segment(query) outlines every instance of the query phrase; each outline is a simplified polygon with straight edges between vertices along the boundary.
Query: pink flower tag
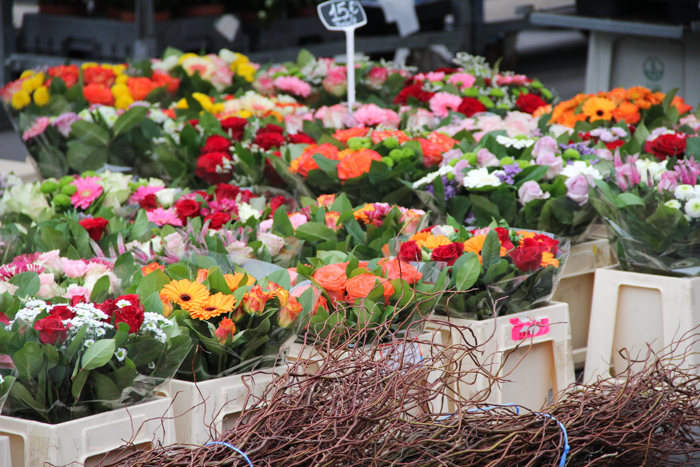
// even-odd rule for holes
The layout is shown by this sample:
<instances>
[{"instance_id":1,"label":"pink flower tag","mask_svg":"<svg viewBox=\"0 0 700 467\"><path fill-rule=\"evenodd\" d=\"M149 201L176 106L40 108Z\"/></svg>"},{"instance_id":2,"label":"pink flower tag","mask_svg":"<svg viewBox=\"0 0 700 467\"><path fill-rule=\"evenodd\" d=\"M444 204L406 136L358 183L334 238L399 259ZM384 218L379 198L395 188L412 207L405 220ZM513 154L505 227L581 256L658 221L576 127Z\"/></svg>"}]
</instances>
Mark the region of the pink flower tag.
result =
<instances>
[{"instance_id":1,"label":"pink flower tag","mask_svg":"<svg viewBox=\"0 0 700 467\"><path fill-rule=\"evenodd\" d=\"M543 318L529 318L522 322L520 318L511 318L510 322L513 326L511 334L512 341L517 341L544 335L548 334L550 330L549 321L549 317Z\"/></svg>"}]
</instances>

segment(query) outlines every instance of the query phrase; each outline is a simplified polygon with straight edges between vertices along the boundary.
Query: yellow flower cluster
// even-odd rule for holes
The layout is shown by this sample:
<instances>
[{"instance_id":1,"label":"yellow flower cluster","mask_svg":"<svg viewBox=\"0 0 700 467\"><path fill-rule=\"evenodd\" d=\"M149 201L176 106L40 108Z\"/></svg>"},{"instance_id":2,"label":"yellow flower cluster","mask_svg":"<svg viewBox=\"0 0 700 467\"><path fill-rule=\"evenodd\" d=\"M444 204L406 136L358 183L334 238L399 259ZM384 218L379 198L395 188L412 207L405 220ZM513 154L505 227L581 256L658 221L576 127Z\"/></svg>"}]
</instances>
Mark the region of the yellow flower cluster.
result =
<instances>
[{"instance_id":1,"label":"yellow flower cluster","mask_svg":"<svg viewBox=\"0 0 700 467\"><path fill-rule=\"evenodd\" d=\"M203 110L211 113L216 115L222 113L224 110L224 103L216 103L212 102L212 98L202 93L196 92L192 94L192 98L194 99L202 106ZM182 98L181 100L177 102L175 108L180 109L188 109L189 107L186 99Z\"/></svg>"},{"instance_id":2,"label":"yellow flower cluster","mask_svg":"<svg viewBox=\"0 0 700 467\"><path fill-rule=\"evenodd\" d=\"M20 110L26 107L33 101L37 105L42 107L48 103L50 96L48 89L44 84L45 79L45 75L42 71L37 73L32 70L27 70L22 73L20 79L22 80L21 89L12 96L11 104L13 108Z\"/></svg>"},{"instance_id":3,"label":"yellow flower cluster","mask_svg":"<svg viewBox=\"0 0 700 467\"><path fill-rule=\"evenodd\" d=\"M231 71L238 75L242 77L248 82L253 82L255 76L256 70L254 66L250 64L250 61L248 57L244 55L239 53L235 53L236 59L231 65Z\"/></svg>"}]
</instances>

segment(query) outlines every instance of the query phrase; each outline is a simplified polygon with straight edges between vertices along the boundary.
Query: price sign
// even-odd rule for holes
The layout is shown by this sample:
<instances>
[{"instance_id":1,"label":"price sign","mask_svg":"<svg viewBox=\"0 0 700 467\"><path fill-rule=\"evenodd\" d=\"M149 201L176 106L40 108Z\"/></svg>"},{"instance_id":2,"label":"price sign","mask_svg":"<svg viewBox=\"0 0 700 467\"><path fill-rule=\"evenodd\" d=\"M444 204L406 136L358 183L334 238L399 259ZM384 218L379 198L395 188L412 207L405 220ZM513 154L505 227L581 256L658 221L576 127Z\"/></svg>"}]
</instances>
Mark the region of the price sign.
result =
<instances>
[{"instance_id":1,"label":"price sign","mask_svg":"<svg viewBox=\"0 0 700 467\"><path fill-rule=\"evenodd\" d=\"M345 30L348 28L355 28L360 27L366 24L367 20L365 12L360 3L356 0L332 0L321 4L317 7L320 18L326 28L330 30Z\"/></svg>"},{"instance_id":2,"label":"price sign","mask_svg":"<svg viewBox=\"0 0 700 467\"><path fill-rule=\"evenodd\" d=\"M348 112L352 114L355 101L355 76L354 53L354 30L359 27L364 26L367 22L366 13L358 0L331 0L317 5L317 10L320 18L326 28L332 31L344 31L346 35L347 76Z\"/></svg>"}]
</instances>

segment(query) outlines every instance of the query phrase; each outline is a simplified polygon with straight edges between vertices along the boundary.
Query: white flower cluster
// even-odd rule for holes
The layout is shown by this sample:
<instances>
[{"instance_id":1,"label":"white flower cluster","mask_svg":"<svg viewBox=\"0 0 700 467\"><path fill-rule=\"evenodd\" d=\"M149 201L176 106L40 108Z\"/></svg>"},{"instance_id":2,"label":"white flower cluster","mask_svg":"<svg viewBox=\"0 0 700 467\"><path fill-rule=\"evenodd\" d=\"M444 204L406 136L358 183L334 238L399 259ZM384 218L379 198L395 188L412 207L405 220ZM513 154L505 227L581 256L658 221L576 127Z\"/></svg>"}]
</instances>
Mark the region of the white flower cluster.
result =
<instances>
[{"instance_id":1,"label":"white flower cluster","mask_svg":"<svg viewBox=\"0 0 700 467\"><path fill-rule=\"evenodd\" d=\"M162 329L163 326L172 326L173 323L158 313L146 312L144 315L144 321L139 332L152 332L155 336L156 339L163 343L167 341L167 336Z\"/></svg>"},{"instance_id":2,"label":"white flower cluster","mask_svg":"<svg viewBox=\"0 0 700 467\"><path fill-rule=\"evenodd\" d=\"M104 336L107 330L115 329L112 325L103 321L108 320L109 316L94 306L94 304L86 303L79 303L69 308L75 313L75 317L64 321L64 324L68 325L72 334L76 334L82 327L87 325L86 337L93 338L99 338Z\"/></svg>"},{"instance_id":3,"label":"white flower cluster","mask_svg":"<svg viewBox=\"0 0 700 467\"><path fill-rule=\"evenodd\" d=\"M465 52L459 52L453 60L454 63L465 70L463 71L470 73L476 77L491 78L493 74L493 71L491 67L487 62L485 57L471 55Z\"/></svg>"},{"instance_id":4,"label":"white flower cluster","mask_svg":"<svg viewBox=\"0 0 700 467\"><path fill-rule=\"evenodd\" d=\"M448 165L449 166L442 167L436 171L430 173L424 177L413 183L413 188L416 189L422 186L431 184L433 181L439 177L445 176L452 172L452 167Z\"/></svg>"},{"instance_id":5,"label":"white flower cluster","mask_svg":"<svg viewBox=\"0 0 700 467\"><path fill-rule=\"evenodd\" d=\"M511 138L504 136L496 136L496 141L500 144L506 147L511 147L517 149L522 149L527 148L535 144L535 140L523 139Z\"/></svg>"},{"instance_id":6,"label":"white flower cluster","mask_svg":"<svg viewBox=\"0 0 700 467\"><path fill-rule=\"evenodd\" d=\"M673 200L669 201L665 204L670 207L678 209L682 208L689 219L695 219L700 218L700 186L684 185L678 185L674 192L675 197L679 200L685 201L685 206L683 207L681 201Z\"/></svg>"},{"instance_id":7,"label":"white flower cluster","mask_svg":"<svg viewBox=\"0 0 700 467\"><path fill-rule=\"evenodd\" d=\"M20 320L24 322L29 324L33 323L38 315L45 311L49 311L52 307L45 302L38 300L31 300L26 302L24 308L20 309L15 315L14 320L10 321L6 328L11 328L15 321Z\"/></svg>"}]
</instances>

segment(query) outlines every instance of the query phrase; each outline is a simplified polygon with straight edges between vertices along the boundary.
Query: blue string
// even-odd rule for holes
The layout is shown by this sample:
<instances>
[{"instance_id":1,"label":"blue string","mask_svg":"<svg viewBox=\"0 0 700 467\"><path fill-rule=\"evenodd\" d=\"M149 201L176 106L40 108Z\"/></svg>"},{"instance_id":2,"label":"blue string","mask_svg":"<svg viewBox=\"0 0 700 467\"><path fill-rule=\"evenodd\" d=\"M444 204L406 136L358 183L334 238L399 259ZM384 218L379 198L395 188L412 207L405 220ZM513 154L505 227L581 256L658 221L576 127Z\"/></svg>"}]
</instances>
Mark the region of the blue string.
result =
<instances>
[{"instance_id":1,"label":"blue string","mask_svg":"<svg viewBox=\"0 0 700 467\"><path fill-rule=\"evenodd\" d=\"M568 437L567 432L563 424L557 420L552 415L544 413L535 413L538 415L554 420L559 426L562 431L564 438L564 449L559 463L559 467L564 467L565 465L567 456L570 451L570 447L568 441Z\"/></svg>"},{"instance_id":2,"label":"blue string","mask_svg":"<svg viewBox=\"0 0 700 467\"><path fill-rule=\"evenodd\" d=\"M219 441L213 441L211 442L206 444L205 446L216 445L222 445L227 447L233 450L242 456L248 463L251 467L255 467L251 461L245 453L232 445L228 443Z\"/></svg>"}]
</instances>

